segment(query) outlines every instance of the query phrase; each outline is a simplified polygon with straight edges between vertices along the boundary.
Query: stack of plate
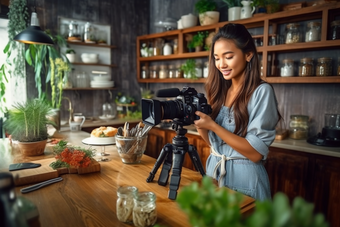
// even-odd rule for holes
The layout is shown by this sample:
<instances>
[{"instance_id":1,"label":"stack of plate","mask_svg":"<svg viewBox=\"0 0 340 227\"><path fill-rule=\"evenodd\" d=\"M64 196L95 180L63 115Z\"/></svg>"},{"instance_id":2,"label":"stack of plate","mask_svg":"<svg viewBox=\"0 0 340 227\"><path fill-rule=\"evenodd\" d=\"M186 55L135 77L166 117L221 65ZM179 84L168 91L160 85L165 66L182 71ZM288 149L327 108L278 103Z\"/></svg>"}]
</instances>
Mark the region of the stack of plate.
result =
<instances>
[{"instance_id":1,"label":"stack of plate","mask_svg":"<svg viewBox=\"0 0 340 227\"><path fill-rule=\"evenodd\" d=\"M105 88L114 87L114 81L110 81L111 77L110 75L104 75L108 73L106 72L96 71L92 71L93 75L94 74L96 75L92 77L92 79L91 84L90 82L92 88Z\"/></svg>"},{"instance_id":2,"label":"stack of plate","mask_svg":"<svg viewBox=\"0 0 340 227\"><path fill-rule=\"evenodd\" d=\"M114 87L114 81L91 81L91 87L94 88L107 88Z\"/></svg>"}]
</instances>

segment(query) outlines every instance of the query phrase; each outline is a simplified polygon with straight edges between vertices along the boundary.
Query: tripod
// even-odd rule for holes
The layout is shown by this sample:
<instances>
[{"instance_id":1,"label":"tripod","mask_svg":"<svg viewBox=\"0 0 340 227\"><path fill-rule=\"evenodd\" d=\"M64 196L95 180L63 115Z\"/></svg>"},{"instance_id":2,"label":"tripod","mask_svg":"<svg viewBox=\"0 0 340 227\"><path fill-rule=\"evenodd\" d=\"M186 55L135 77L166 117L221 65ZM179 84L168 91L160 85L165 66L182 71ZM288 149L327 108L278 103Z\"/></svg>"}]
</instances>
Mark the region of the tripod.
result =
<instances>
[{"instance_id":1,"label":"tripod","mask_svg":"<svg viewBox=\"0 0 340 227\"><path fill-rule=\"evenodd\" d=\"M168 183L169 173L172 166L172 174L170 179L170 183L168 197L170 199L175 200L177 196L177 192L181 178L181 174L183 162L187 151L193 163L196 170L200 172L203 177L205 174L204 169L199 156L196 149L193 145L189 145L187 137L184 136L187 132L187 129L183 128L183 123L174 120L172 127L174 129L176 129L176 135L173 139L171 144L166 144L162 149L159 156L156 161L154 166L149 175L146 181L148 182L152 182L157 171L162 163L163 163L162 169L158 181L158 185L164 186Z\"/></svg>"}]
</instances>

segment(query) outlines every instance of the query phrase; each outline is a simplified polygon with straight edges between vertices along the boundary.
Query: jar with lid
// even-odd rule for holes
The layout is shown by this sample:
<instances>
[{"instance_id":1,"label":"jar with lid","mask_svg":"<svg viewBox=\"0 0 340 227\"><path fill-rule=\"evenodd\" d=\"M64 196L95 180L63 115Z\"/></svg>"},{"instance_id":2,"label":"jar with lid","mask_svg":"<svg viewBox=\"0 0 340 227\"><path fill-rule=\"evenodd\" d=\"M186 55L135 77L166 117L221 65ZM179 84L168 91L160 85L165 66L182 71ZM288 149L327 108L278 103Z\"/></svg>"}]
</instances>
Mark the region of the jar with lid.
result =
<instances>
[{"instance_id":1,"label":"jar with lid","mask_svg":"<svg viewBox=\"0 0 340 227\"><path fill-rule=\"evenodd\" d=\"M340 20L334 20L336 21L332 21L331 24L331 36L332 40L340 39Z\"/></svg>"},{"instance_id":2,"label":"jar with lid","mask_svg":"<svg viewBox=\"0 0 340 227\"><path fill-rule=\"evenodd\" d=\"M170 65L168 66L169 70L168 77L171 78L175 78L176 76L176 70L174 65Z\"/></svg>"},{"instance_id":3,"label":"jar with lid","mask_svg":"<svg viewBox=\"0 0 340 227\"><path fill-rule=\"evenodd\" d=\"M196 73L196 77L198 78L202 78L203 74L202 67L202 63L200 62L196 62L195 69Z\"/></svg>"},{"instance_id":4,"label":"jar with lid","mask_svg":"<svg viewBox=\"0 0 340 227\"><path fill-rule=\"evenodd\" d=\"M309 117L305 115L291 115L290 118L289 137L292 139L296 139L298 140L303 139L307 139L308 135L308 121Z\"/></svg>"},{"instance_id":5,"label":"jar with lid","mask_svg":"<svg viewBox=\"0 0 340 227\"><path fill-rule=\"evenodd\" d=\"M69 24L69 29L68 40L70 41L77 42L81 41L81 35L80 37L79 27L77 23L73 21L72 20Z\"/></svg>"},{"instance_id":6,"label":"jar with lid","mask_svg":"<svg viewBox=\"0 0 340 227\"><path fill-rule=\"evenodd\" d=\"M183 78L183 73L181 68L181 64L177 64L176 67L175 74L175 78Z\"/></svg>"},{"instance_id":7,"label":"jar with lid","mask_svg":"<svg viewBox=\"0 0 340 227\"><path fill-rule=\"evenodd\" d=\"M148 66L142 66L141 77L143 79L147 79L149 77L149 73Z\"/></svg>"},{"instance_id":8,"label":"jar with lid","mask_svg":"<svg viewBox=\"0 0 340 227\"><path fill-rule=\"evenodd\" d=\"M314 76L314 70L313 59L311 58L302 58L301 60L300 58L299 72L299 76Z\"/></svg>"},{"instance_id":9,"label":"jar with lid","mask_svg":"<svg viewBox=\"0 0 340 227\"><path fill-rule=\"evenodd\" d=\"M159 79L163 79L168 78L168 69L167 65L160 65L159 75Z\"/></svg>"},{"instance_id":10,"label":"jar with lid","mask_svg":"<svg viewBox=\"0 0 340 227\"><path fill-rule=\"evenodd\" d=\"M305 38L305 42L309 42L320 41L321 39L320 22L315 22L315 21L313 22L309 22L307 25L307 30Z\"/></svg>"},{"instance_id":11,"label":"jar with lid","mask_svg":"<svg viewBox=\"0 0 340 227\"><path fill-rule=\"evenodd\" d=\"M331 76L332 74L332 58L324 57L320 58L319 57L318 62L316 68L316 76Z\"/></svg>"},{"instance_id":12,"label":"jar with lid","mask_svg":"<svg viewBox=\"0 0 340 227\"><path fill-rule=\"evenodd\" d=\"M86 22L84 32L84 42L89 43L95 43L95 35L93 26L90 24L92 23Z\"/></svg>"},{"instance_id":13,"label":"jar with lid","mask_svg":"<svg viewBox=\"0 0 340 227\"><path fill-rule=\"evenodd\" d=\"M139 227L147 227L152 226L156 223L157 219L156 199L156 195L152 192L148 192L146 191L144 192L138 192L134 198L133 218L133 222L134 226Z\"/></svg>"},{"instance_id":14,"label":"jar with lid","mask_svg":"<svg viewBox=\"0 0 340 227\"><path fill-rule=\"evenodd\" d=\"M208 78L209 70L208 71L209 63L208 61L204 63L203 73L203 77L206 78Z\"/></svg>"},{"instance_id":15,"label":"jar with lid","mask_svg":"<svg viewBox=\"0 0 340 227\"><path fill-rule=\"evenodd\" d=\"M281 77L289 77L294 76L294 61L291 59L284 59L282 62L283 64L281 68Z\"/></svg>"},{"instance_id":16,"label":"jar with lid","mask_svg":"<svg viewBox=\"0 0 340 227\"><path fill-rule=\"evenodd\" d=\"M301 35L299 29L300 25L297 23L291 23L286 26L287 31L286 32L286 36L285 43L287 44L296 43L300 42L301 38Z\"/></svg>"},{"instance_id":17,"label":"jar with lid","mask_svg":"<svg viewBox=\"0 0 340 227\"><path fill-rule=\"evenodd\" d=\"M154 65L150 67L150 77L151 79L155 79L158 78L158 66L156 65Z\"/></svg>"},{"instance_id":18,"label":"jar with lid","mask_svg":"<svg viewBox=\"0 0 340 227\"><path fill-rule=\"evenodd\" d=\"M89 86L89 80L88 75L84 72L80 72L82 73L78 73L77 76L76 83L78 88L90 87Z\"/></svg>"},{"instance_id":19,"label":"jar with lid","mask_svg":"<svg viewBox=\"0 0 340 227\"><path fill-rule=\"evenodd\" d=\"M117 191L116 211L117 219L122 222L127 223L132 223L133 221L134 198L137 196L138 191L137 187L133 186L120 186Z\"/></svg>"},{"instance_id":20,"label":"jar with lid","mask_svg":"<svg viewBox=\"0 0 340 227\"><path fill-rule=\"evenodd\" d=\"M171 47L170 43L165 43L164 47L163 48L163 55L171 55L172 53L172 45Z\"/></svg>"}]
</instances>

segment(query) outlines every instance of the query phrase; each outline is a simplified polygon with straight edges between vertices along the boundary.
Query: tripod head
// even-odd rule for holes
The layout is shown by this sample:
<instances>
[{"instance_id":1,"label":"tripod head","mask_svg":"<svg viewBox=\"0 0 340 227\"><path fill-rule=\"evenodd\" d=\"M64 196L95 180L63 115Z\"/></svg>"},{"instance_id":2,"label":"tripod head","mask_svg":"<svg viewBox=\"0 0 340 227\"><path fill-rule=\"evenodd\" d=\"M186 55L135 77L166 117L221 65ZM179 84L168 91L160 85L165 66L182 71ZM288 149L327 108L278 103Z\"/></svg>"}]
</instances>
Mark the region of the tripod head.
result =
<instances>
[{"instance_id":1,"label":"tripod head","mask_svg":"<svg viewBox=\"0 0 340 227\"><path fill-rule=\"evenodd\" d=\"M187 134L187 129L183 128L184 125L183 122L180 121L176 119L173 119L172 125L172 129L174 129L175 130L177 135L180 136L185 136L186 132Z\"/></svg>"}]
</instances>

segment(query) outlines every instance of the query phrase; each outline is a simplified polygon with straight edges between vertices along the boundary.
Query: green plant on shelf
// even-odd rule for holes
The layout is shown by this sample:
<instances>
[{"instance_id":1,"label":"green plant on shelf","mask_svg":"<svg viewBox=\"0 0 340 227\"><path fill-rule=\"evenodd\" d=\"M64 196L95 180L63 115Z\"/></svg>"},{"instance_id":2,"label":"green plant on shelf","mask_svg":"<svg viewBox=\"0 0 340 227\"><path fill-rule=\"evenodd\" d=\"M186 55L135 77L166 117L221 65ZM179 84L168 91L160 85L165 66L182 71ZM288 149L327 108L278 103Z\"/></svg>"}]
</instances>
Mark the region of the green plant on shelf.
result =
<instances>
[{"instance_id":1,"label":"green plant on shelf","mask_svg":"<svg viewBox=\"0 0 340 227\"><path fill-rule=\"evenodd\" d=\"M196 66L196 61L193 59L187 59L185 63L181 67L181 69L186 76L186 78L191 79L197 79L196 68L195 70Z\"/></svg>"},{"instance_id":2,"label":"green plant on shelf","mask_svg":"<svg viewBox=\"0 0 340 227\"><path fill-rule=\"evenodd\" d=\"M216 2L213 0L200 0L198 1L197 1L195 5L195 9L199 14L204 13L208 11L215 11L217 7Z\"/></svg>"}]
</instances>

